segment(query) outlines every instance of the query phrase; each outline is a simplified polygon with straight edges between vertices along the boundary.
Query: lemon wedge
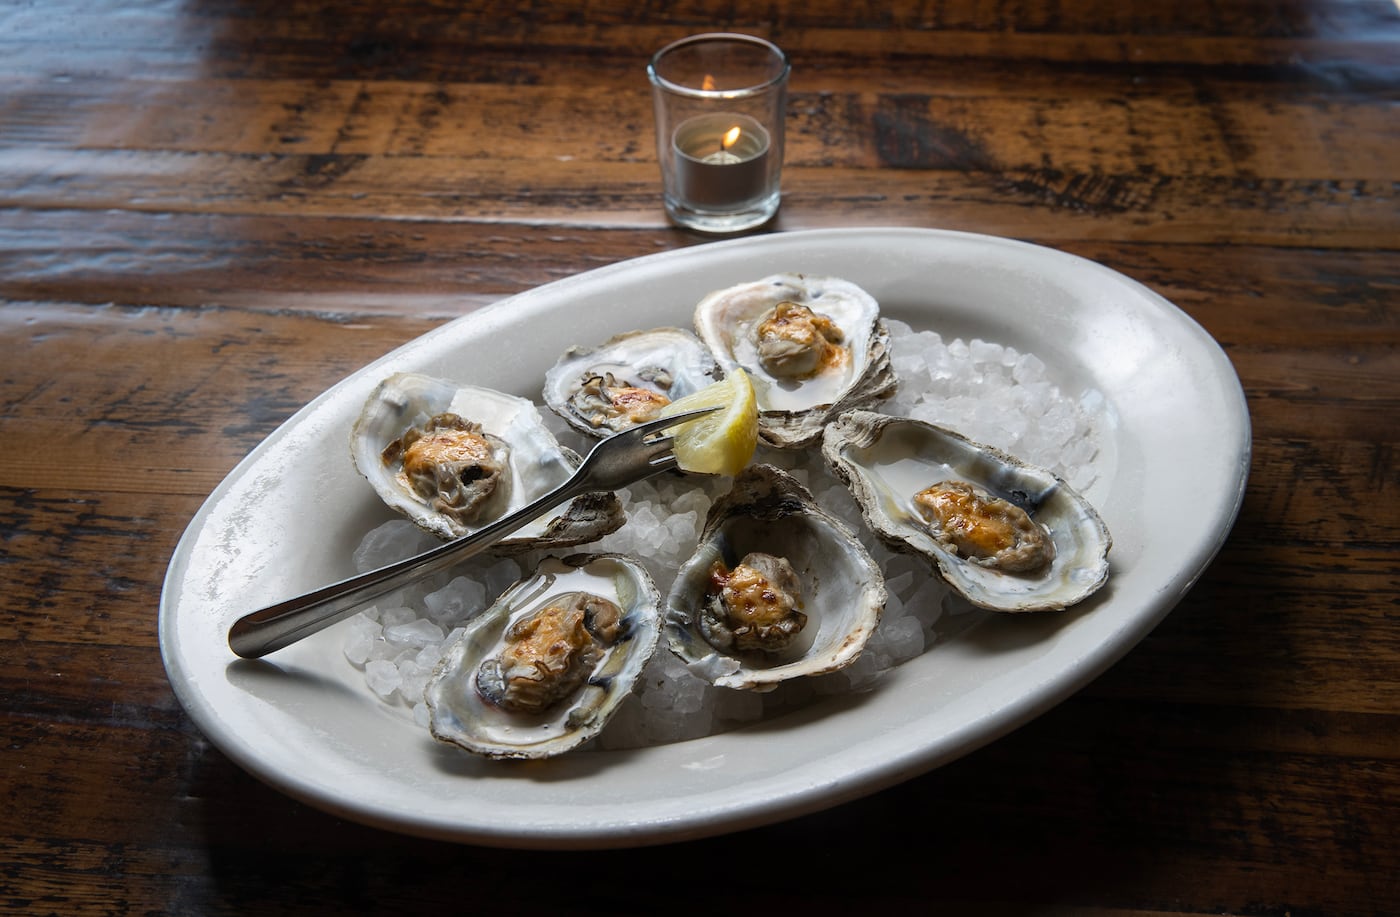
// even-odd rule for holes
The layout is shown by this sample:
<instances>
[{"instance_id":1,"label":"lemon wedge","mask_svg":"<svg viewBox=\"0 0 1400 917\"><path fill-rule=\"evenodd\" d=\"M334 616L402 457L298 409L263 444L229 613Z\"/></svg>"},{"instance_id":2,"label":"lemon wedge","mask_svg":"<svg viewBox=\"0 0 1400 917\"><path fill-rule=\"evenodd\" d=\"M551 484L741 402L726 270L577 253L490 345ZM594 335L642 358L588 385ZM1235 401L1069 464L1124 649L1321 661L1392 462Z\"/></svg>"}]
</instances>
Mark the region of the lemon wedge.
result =
<instances>
[{"instance_id":1,"label":"lemon wedge","mask_svg":"<svg viewBox=\"0 0 1400 917\"><path fill-rule=\"evenodd\" d=\"M753 456L758 441L758 408L755 394L748 376L743 369L735 369L722 380L674 401L661 412L662 417L700 408L719 406L723 409L684 423L673 429L673 450L680 468L687 472L733 476L747 466Z\"/></svg>"}]
</instances>

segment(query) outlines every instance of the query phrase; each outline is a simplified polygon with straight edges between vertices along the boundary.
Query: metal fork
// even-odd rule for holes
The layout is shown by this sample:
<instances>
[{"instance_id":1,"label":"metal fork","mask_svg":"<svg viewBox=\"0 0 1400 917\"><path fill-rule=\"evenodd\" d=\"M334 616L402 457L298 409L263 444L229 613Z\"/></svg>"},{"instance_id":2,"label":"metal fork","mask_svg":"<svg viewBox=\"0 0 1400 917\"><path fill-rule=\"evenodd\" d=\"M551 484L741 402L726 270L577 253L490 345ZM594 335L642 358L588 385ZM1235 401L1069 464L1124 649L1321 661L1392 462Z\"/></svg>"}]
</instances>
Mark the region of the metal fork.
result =
<instances>
[{"instance_id":1,"label":"metal fork","mask_svg":"<svg viewBox=\"0 0 1400 917\"><path fill-rule=\"evenodd\" d=\"M230 627L228 639L231 649L242 658L257 658L287 646L325 628L356 611L359 606L416 579L435 573L482 551L559 504L584 493L616 489L677 467L668 430L718 409L716 405L644 423L604 439L595 446L568 480L523 508L476 531L411 557L266 607L241 617Z\"/></svg>"}]
</instances>

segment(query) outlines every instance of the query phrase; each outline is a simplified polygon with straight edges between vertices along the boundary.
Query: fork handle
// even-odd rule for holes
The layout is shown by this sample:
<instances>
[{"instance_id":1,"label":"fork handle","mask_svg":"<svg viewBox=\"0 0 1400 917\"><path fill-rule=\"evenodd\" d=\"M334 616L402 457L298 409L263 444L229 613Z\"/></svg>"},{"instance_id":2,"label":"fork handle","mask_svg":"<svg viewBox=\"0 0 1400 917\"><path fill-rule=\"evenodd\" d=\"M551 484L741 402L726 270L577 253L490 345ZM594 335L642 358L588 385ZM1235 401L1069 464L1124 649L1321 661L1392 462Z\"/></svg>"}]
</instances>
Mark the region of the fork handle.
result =
<instances>
[{"instance_id":1,"label":"fork handle","mask_svg":"<svg viewBox=\"0 0 1400 917\"><path fill-rule=\"evenodd\" d=\"M266 607L241 617L230 627L228 641L232 651L242 658L258 658L285 647L325 628L357 611L364 603L392 591L405 582L435 573L480 552L556 506L595 487L590 487L585 475L576 473L562 484L519 510L495 521L475 532L437 546L425 552Z\"/></svg>"},{"instance_id":2,"label":"fork handle","mask_svg":"<svg viewBox=\"0 0 1400 917\"><path fill-rule=\"evenodd\" d=\"M476 554L560 504L583 493L615 489L676 466L675 457L666 446L671 441L664 431L719 409L713 405L649 421L598 443L565 482L517 511L491 523L476 532L438 546L426 552L255 611L238 619L229 629L228 642L234 653L245 658L258 658L311 635L350 615L366 602L394 590L403 583L434 573ZM648 446L639 454L631 447Z\"/></svg>"}]
</instances>

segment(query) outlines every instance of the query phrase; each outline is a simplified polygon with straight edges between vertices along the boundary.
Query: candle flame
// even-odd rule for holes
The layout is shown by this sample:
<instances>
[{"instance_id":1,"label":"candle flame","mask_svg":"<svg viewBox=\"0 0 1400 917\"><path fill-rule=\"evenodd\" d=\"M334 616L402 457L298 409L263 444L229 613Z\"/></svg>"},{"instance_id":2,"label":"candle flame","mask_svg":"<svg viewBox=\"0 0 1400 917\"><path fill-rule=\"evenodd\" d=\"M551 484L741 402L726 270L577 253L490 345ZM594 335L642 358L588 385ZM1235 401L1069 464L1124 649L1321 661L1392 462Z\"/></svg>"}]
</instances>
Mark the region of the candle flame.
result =
<instances>
[{"instance_id":1,"label":"candle flame","mask_svg":"<svg viewBox=\"0 0 1400 917\"><path fill-rule=\"evenodd\" d=\"M702 80L701 89L704 91L713 91L715 88L715 83L712 75L706 74Z\"/></svg>"},{"instance_id":2,"label":"candle flame","mask_svg":"<svg viewBox=\"0 0 1400 917\"><path fill-rule=\"evenodd\" d=\"M739 126L734 126L725 133L722 139L722 149L727 150L737 143L741 135L741 130Z\"/></svg>"}]
</instances>

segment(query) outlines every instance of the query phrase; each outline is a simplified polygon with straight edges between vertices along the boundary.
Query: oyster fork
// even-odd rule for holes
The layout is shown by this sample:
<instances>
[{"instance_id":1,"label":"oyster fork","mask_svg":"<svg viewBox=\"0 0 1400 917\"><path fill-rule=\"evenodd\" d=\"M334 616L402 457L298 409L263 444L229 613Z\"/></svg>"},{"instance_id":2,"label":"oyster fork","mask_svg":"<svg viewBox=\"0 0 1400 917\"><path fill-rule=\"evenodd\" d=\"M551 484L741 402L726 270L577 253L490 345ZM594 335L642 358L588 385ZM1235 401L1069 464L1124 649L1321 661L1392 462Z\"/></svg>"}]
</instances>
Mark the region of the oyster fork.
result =
<instances>
[{"instance_id":1,"label":"oyster fork","mask_svg":"<svg viewBox=\"0 0 1400 917\"><path fill-rule=\"evenodd\" d=\"M227 641L234 653L245 658L258 658L305 638L350 615L365 603L416 579L430 575L478 553L567 500L588 492L613 490L677 467L677 460L671 448L673 436L665 432L720 408L714 405L643 423L603 439L591 450L569 479L519 510L493 522L479 530L410 557L246 614L231 625Z\"/></svg>"}]
</instances>

